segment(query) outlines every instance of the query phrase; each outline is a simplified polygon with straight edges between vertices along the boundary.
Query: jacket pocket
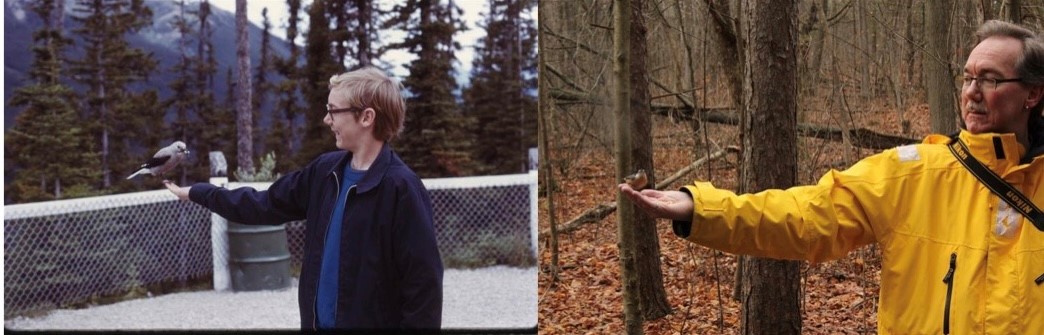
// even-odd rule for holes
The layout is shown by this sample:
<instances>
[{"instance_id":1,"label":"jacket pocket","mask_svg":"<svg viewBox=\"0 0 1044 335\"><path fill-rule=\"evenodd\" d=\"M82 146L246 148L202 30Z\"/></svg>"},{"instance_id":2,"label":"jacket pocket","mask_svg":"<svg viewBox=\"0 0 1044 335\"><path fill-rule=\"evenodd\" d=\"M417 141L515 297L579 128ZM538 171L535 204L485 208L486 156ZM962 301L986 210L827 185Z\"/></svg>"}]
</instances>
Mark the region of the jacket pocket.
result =
<instances>
[{"instance_id":1,"label":"jacket pocket","mask_svg":"<svg viewBox=\"0 0 1044 335\"><path fill-rule=\"evenodd\" d=\"M946 298L944 307L943 326L943 334L949 334L950 318L950 311L952 294L953 284L953 277L956 266L956 254L955 252L950 255L949 269L943 279L943 281L947 286Z\"/></svg>"}]
</instances>

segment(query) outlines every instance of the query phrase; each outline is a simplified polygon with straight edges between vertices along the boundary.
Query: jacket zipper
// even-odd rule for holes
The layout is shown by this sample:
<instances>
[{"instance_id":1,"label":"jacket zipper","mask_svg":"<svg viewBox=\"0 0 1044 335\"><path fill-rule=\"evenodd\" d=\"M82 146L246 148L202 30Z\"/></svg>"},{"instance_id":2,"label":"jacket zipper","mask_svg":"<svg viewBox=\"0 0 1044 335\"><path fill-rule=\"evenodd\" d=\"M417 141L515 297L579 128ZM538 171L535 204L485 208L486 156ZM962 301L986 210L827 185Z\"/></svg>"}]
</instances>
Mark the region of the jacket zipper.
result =
<instances>
[{"instance_id":1,"label":"jacket zipper","mask_svg":"<svg viewBox=\"0 0 1044 335\"><path fill-rule=\"evenodd\" d=\"M942 281L947 284L946 300L945 302L943 322L943 334L949 334L951 301L953 285L953 277L956 266L956 254L955 252L951 254L948 271Z\"/></svg>"},{"instance_id":2,"label":"jacket zipper","mask_svg":"<svg viewBox=\"0 0 1044 335\"><path fill-rule=\"evenodd\" d=\"M316 293L313 298L313 302L312 306L313 312L313 330L319 330L318 328L317 321L318 317L317 312L318 294L318 290L321 273L320 276L317 276L315 285L316 289ZM336 185L335 192L335 201L337 196L336 192L339 192L340 187L340 183L339 178L336 172L330 173L334 176ZM325 247L326 234L329 232L329 225L328 223L322 235L323 247L324 249ZM335 318L336 316L336 304L335 307ZM332 217L332 213L333 209L331 209L331 219ZM320 266L321 268L321 261Z\"/></svg>"},{"instance_id":3,"label":"jacket zipper","mask_svg":"<svg viewBox=\"0 0 1044 335\"><path fill-rule=\"evenodd\" d=\"M344 203L342 204L344 207L344 216L348 215L347 214L347 205L349 201L349 198L355 188L356 189L357 185L351 185L346 192ZM334 293L339 297L339 292L346 289L340 285L340 281L339 274L340 264L336 264L336 273L338 281L338 289ZM334 321L336 325L337 316L339 313L338 307L339 303L335 303L334 308ZM346 220L342 216L341 229L342 235L345 226L347 225Z\"/></svg>"},{"instance_id":4,"label":"jacket zipper","mask_svg":"<svg viewBox=\"0 0 1044 335\"><path fill-rule=\"evenodd\" d=\"M1035 284L1039 286L1040 285L1043 283L1044 283L1044 274L1042 274L1034 280Z\"/></svg>"}]
</instances>

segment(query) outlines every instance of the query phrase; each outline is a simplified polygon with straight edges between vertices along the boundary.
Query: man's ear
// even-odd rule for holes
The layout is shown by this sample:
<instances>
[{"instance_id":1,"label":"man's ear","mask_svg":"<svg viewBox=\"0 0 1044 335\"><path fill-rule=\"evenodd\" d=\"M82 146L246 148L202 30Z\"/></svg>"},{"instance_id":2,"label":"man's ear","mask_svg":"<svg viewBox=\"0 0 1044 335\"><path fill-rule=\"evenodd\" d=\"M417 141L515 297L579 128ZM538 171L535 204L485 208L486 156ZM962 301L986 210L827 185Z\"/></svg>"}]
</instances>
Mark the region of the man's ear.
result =
<instances>
[{"instance_id":1,"label":"man's ear","mask_svg":"<svg viewBox=\"0 0 1044 335\"><path fill-rule=\"evenodd\" d=\"M1031 109L1035 107L1040 104L1042 99L1044 99L1044 85L1040 86L1037 86L1029 90L1029 94L1027 98L1026 105L1027 109Z\"/></svg>"}]
</instances>

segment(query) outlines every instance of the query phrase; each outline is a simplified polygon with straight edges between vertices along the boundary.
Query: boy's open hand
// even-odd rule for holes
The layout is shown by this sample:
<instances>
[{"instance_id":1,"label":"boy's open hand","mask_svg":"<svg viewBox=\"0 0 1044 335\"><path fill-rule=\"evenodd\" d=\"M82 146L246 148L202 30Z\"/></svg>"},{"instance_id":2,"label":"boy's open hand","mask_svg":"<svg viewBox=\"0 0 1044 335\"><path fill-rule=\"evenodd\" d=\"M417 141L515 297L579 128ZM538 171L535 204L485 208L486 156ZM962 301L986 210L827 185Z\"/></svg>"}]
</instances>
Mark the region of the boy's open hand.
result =
<instances>
[{"instance_id":1,"label":"boy's open hand","mask_svg":"<svg viewBox=\"0 0 1044 335\"><path fill-rule=\"evenodd\" d=\"M176 196L181 200L189 200L189 192L192 186L184 188L178 186L169 180L164 180L163 182L166 187Z\"/></svg>"}]
</instances>

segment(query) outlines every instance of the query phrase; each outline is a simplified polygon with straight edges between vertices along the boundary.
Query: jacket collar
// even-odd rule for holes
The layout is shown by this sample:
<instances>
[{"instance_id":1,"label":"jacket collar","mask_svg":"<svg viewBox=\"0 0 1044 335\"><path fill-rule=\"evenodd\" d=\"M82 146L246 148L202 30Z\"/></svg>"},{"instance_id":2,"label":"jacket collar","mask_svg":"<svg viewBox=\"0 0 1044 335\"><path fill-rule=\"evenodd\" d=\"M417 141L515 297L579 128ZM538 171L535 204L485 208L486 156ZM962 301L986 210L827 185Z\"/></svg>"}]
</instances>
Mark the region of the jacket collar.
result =
<instances>
[{"instance_id":1,"label":"jacket collar","mask_svg":"<svg viewBox=\"0 0 1044 335\"><path fill-rule=\"evenodd\" d=\"M962 129L958 136L968 147L972 155L976 157L985 164L990 165L1006 162L1012 165L1018 165L1021 158L1026 152L1025 147L1019 142L1014 134L982 133L978 134L974 134Z\"/></svg>"},{"instance_id":2,"label":"jacket collar","mask_svg":"<svg viewBox=\"0 0 1044 335\"><path fill-rule=\"evenodd\" d=\"M1030 147L1027 154L1023 158L1021 163L1025 164L1028 163L1038 156L1044 155L1044 118L1038 118L1031 118L1029 126L1029 135Z\"/></svg>"},{"instance_id":3,"label":"jacket collar","mask_svg":"<svg viewBox=\"0 0 1044 335\"><path fill-rule=\"evenodd\" d=\"M376 187L383 178L392 162L393 154L391 148L388 143L384 143L379 154L373 163L361 179L356 184L356 193L364 193ZM328 173L328 177L337 177L339 181L344 179L341 173L353 157L353 152L344 151L342 156Z\"/></svg>"}]
</instances>

